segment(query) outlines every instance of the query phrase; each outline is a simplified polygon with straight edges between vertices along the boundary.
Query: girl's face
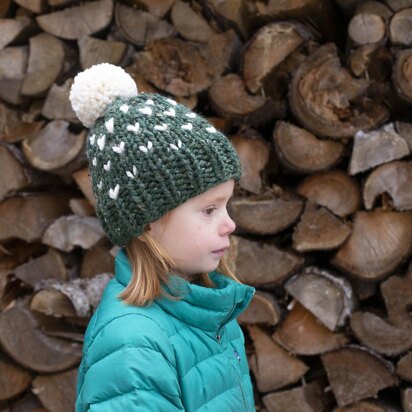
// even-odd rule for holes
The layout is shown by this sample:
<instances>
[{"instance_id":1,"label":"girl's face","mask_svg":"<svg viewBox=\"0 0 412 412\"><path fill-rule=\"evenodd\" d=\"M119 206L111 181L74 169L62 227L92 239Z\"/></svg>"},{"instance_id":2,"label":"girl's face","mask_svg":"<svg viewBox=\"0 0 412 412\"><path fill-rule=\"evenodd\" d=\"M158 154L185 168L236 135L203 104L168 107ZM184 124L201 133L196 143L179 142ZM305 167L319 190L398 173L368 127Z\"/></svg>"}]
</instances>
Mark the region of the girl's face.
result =
<instances>
[{"instance_id":1,"label":"girl's face","mask_svg":"<svg viewBox=\"0 0 412 412\"><path fill-rule=\"evenodd\" d=\"M210 272L216 269L222 256L229 246L229 236L235 229L235 224L228 214L226 206L233 193L234 180L232 179L210 189L199 195L190 199L167 214L167 218L163 217L149 225L153 236L160 244L175 262L178 270L186 277L196 274Z\"/></svg>"}]
</instances>

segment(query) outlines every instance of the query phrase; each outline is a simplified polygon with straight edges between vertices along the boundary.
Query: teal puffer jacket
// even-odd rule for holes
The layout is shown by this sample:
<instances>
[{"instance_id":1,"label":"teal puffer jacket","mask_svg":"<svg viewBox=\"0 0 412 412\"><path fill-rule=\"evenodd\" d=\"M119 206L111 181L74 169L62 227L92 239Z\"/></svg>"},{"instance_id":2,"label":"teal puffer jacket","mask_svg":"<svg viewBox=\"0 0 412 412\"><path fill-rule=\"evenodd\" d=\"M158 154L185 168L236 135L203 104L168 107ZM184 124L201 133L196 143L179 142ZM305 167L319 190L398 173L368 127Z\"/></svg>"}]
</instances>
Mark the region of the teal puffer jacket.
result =
<instances>
[{"instance_id":1,"label":"teal puffer jacket","mask_svg":"<svg viewBox=\"0 0 412 412\"><path fill-rule=\"evenodd\" d=\"M85 336L82 361L79 369L77 387L76 412L117 412L172 412L176 411L199 412L255 412L252 388L244 344L244 336L235 318L249 305L255 291L253 287L240 284L216 272L208 274L218 288L208 288L192 284L177 276L171 275L168 291L176 295L176 287L185 292L182 301L173 301L164 297L155 300L154 304L143 308L124 304L117 296L125 287L131 278L131 268L125 252L122 248L115 259L115 277L107 285L99 305L89 323Z\"/></svg>"}]
</instances>

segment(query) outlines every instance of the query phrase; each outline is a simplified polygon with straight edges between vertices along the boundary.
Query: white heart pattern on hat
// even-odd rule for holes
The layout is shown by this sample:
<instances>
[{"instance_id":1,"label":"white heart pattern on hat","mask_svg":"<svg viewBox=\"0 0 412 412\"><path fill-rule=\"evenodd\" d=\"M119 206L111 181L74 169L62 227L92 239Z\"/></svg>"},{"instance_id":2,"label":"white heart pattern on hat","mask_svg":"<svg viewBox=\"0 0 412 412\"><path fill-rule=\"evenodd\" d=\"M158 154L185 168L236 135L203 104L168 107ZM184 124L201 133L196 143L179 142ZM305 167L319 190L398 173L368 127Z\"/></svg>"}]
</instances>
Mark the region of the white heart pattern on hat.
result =
<instances>
[{"instance_id":1,"label":"white heart pattern on hat","mask_svg":"<svg viewBox=\"0 0 412 412\"><path fill-rule=\"evenodd\" d=\"M174 108L169 108L168 110L163 112L163 114L167 115L165 116L170 116L175 117L175 113L176 113Z\"/></svg>"},{"instance_id":2,"label":"white heart pattern on hat","mask_svg":"<svg viewBox=\"0 0 412 412\"><path fill-rule=\"evenodd\" d=\"M119 109L124 113L127 113L129 109L129 106L126 104L122 104L124 105L121 105Z\"/></svg>"},{"instance_id":3,"label":"white heart pattern on hat","mask_svg":"<svg viewBox=\"0 0 412 412\"><path fill-rule=\"evenodd\" d=\"M102 187L102 181L100 181L97 185L98 189L100 190Z\"/></svg>"},{"instance_id":4,"label":"white heart pattern on hat","mask_svg":"<svg viewBox=\"0 0 412 412\"><path fill-rule=\"evenodd\" d=\"M163 123L162 125L158 125L154 126L154 128L155 130L164 131L166 130L168 126L166 125L168 124Z\"/></svg>"},{"instance_id":5,"label":"white heart pattern on hat","mask_svg":"<svg viewBox=\"0 0 412 412\"><path fill-rule=\"evenodd\" d=\"M110 160L104 165L103 166L106 171L109 171L111 166L111 162Z\"/></svg>"},{"instance_id":6,"label":"white heart pattern on hat","mask_svg":"<svg viewBox=\"0 0 412 412\"><path fill-rule=\"evenodd\" d=\"M148 99L145 103L147 105L154 105L154 101L152 99Z\"/></svg>"},{"instance_id":7,"label":"white heart pattern on hat","mask_svg":"<svg viewBox=\"0 0 412 412\"><path fill-rule=\"evenodd\" d=\"M94 134L89 137L89 141L91 145L94 145L95 141L95 134Z\"/></svg>"},{"instance_id":8,"label":"white heart pattern on hat","mask_svg":"<svg viewBox=\"0 0 412 412\"><path fill-rule=\"evenodd\" d=\"M148 153L148 151L152 149L153 145L151 141L148 141L147 145L145 146L139 146L139 148L142 152L147 153Z\"/></svg>"},{"instance_id":9,"label":"white heart pattern on hat","mask_svg":"<svg viewBox=\"0 0 412 412\"><path fill-rule=\"evenodd\" d=\"M97 160L95 156L92 161L93 166L96 166L97 164Z\"/></svg>"},{"instance_id":10,"label":"white heart pattern on hat","mask_svg":"<svg viewBox=\"0 0 412 412\"><path fill-rule=\"evenodd\" d=\"M185 124L181 126L181 129L186 130L190 130L188 131L192 130L193 126L191 123L187 123L189 124Z\"/></svg>"},{"instance_id":11,"label":"white heart pattern on hat","mask_svg":"<svg viewBox=\"0 0 412 412\"><path fill-rule=\"evenodd\" d=\"M116 200L119 192L120 187L118 183L114 189L111 189L110 187L109 191L109 195L112 199Z\"/></svg>"},{"instance_id":12,"label":"white heart pattern on hat","mask_svg":"<svg viewBox=\"0 0 412 412\"><path fill-rule=\"evenodd\" d=\"M190 118L195 118L196 116L197 115L193 112L189 112L191 113L186 113L186 116Z\"/></svg>"},{"instance_id":13,"label":"white heart pattern on hat","mask_svg":"<svg viewBox=\"0 0 412 412\"><path fill-rule=\"evenodd\" d=\"M118 146L113 146L112 149L114 152L121 154L124 151L125 143L122 141Z\"/></svg>"},{"instance_id":14,"label":"white heart pattern on hat","mask_svg":"<svg viewBox=\"0 0 412 412\"><path fill-rule=\"evenodd\" d=\"M169 98L165 100L169 101L168 102L174 105L177 105L177 102L172 99Z\"/></svg>"},{"instance_id":15,"label":"white heart pattern on hat","mask_svg":"<svg viewBox=\"0 0 412 412\"><path fill-rule=\"evenodd\" d=\"M133 165L133 172L127 171L126 170L126 175L129 177L134 179L137 175L137 170L136 166Z\"/></svg>"},{"instance_id":16,"label":"white heart pattern on hat","mask_svg":"<svg viewBox=\"0 0 412 412\"><path fill-rule=\"evenodd\" d=\"M172 144L168 145L171 146L169 147L175 150L180 150L178 149L182 147L182 143L180 139L179 139L177 143L177 145Z\"/></svg>"},{"instance_id":17,"label":"white heart pattern on hat","mask_svg":"<svg viewBox=\"0 0 412 412\"><path fill-rule=\"evenodd\" d=\"M152 109L149 107L145 107L140 109L139 108L139 112L140 112L147 115L151 115L152 113Z\"/></svg>"},{"instance_id":18,"label":"white heart pattern on hat","mask_svg":"<svg viewBox=\"0 0 412 412\"><path fill-rule=\"evenodd\" d=\"M114 120L115 119L111 118L109 120L105 122L105 126L109 133L113 133L114 125Z\"/></svg>"},{"instance_id":19,"label":"white heart pattern on hat","mask_svg":"<svg viewBox=\"0 0 412 412\"><path fill-rule=\"evenodd\" d=\"M216 131L216 130L212 125L211 127L207 127L206 130L207 131L211 133L215 133Z\"/></svg>"},{"instance_id":20,"label":"white heart pattern on hat","mask_svg":"<svg viewBox=\"0 0 412 412\"><path fill-rule=\"evenodd\" d=\"M97 140L97 143L100 150L102 151L105 145L105 135L100 136Z\"/></svg>"},{"instance_id":21,"label":"white heart pattern on hat","mask_svg":"<svg viewBox=\"0 0 412 412\"><path fill-rule=\"evenodd\" d=\"M137 134L139 132L140 128L140 126L138 122L137 122L133 125L129 124L127 127L127 130L130 131L131 131Z\"/></svg>"}]
</instances>

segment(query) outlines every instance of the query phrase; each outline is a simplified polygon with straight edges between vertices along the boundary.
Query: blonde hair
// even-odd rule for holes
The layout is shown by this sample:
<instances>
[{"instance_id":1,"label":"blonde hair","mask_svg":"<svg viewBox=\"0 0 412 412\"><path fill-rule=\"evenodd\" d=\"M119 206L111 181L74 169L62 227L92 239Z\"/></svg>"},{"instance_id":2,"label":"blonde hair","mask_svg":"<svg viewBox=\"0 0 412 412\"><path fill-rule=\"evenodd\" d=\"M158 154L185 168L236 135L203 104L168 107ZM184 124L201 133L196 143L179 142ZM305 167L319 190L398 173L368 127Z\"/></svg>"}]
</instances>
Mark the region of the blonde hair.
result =
<instances>
[{"instance_id":1,"label":"blonde hair","mask_svg":"<svg viewBox=\"0 0 412 412\"><path fill-rule=\"evenodd\" d=\"M145 230L143 234L139 238L135 237L126 245L125 250L131 266L132 272L131 280L125 289L117 296L126 303L135 306L143 306L150 305L154 299L163 295L172 300L178 300L182 297L171 296L162 289L162 284L166 284L171 273L179 275L175 267L173 260L155 239L149 230ZM220 262L216 270L226 276L239 283L242 283L235 275L230 268L225 257L222 257ZM207 273L201 273L193 277L193 283L206 287L216 287L209 277Z\"/></svg>"}]
</instances>

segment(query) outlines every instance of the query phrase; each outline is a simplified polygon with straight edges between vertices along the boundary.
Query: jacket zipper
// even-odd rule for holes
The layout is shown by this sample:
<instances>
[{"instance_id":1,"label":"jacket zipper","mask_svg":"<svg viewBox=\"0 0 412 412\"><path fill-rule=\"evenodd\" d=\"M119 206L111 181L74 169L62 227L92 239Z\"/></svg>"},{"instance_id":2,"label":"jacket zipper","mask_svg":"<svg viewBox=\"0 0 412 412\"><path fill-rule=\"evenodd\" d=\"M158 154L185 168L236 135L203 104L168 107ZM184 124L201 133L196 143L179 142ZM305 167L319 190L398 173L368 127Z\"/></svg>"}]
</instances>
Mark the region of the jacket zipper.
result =
<instances>
[{"instance_id":1,"label":"jacket zipper","mask_svg":"<svg viewBox=\"0 0 412 412\"><path fill-rule=\"evenodd\" d=\"M217 341L220 345L222 334L221 336L220 332L226 322L230 317L234 311L236 306L236 303L232 308L230 312L223 322L221 324L217 331L216 338Z\"/></svg>"}]
</instances>

